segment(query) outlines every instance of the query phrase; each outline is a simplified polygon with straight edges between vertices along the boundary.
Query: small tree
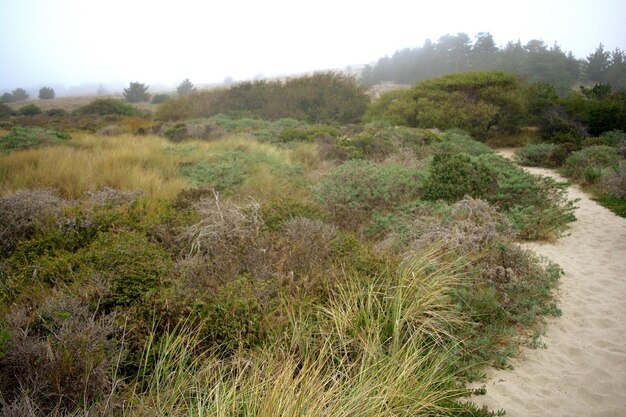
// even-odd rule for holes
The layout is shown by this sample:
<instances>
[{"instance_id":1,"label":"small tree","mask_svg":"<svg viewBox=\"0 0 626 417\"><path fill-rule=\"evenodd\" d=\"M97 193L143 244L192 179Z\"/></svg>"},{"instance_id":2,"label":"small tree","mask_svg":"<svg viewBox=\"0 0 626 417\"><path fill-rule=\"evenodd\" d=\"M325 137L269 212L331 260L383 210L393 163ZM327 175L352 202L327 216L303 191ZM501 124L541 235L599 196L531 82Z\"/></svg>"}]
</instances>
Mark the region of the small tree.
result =
<instances>
[{"instance_id":1,"label":"small tree","mask_svg":"<svg viewBox=\"0 0 626 417\"><path fill-rule=\"evenodd\" d=\"M55 93L53 88L46 87L42 87L39 91L39 99L45 100L50 99L54 99L55 97Z\"/></svg>"},{"instance_id":2,"label":"small tree","mask_svg":"<svg viewBox=\"0 0 626 417\"><path fill-rule=\"evenodd\" d=\"M3 103L9 103L14 101L13 96L12 94L7 92L7 93L2 94L2 95L0 98L0 102Z\"/></svg>"},{"instance_id":3,"label":"small tree","mask_svg":"<svg viewBox=\"0 0 626 417\"><path fill-rule=\"evenodd\" d=\"M149 87L142 83L136 82L131 82L129 88L124 89L123 93L125 100L132 103L145 101L149 101L151 95L147 93Z\"/></svg>"},{"instance_id":4,"label":"small tree","mask_svg":"<svg viewBox=\"0 0 626 417\"><path fill-rule=\"evenodd\" d=\"M194 86L189 80L190 79L185 79L177 88L177 94L182 97L190 95L192 93L196 90Z\"/></svg>"},{"instance_id":5,"label":"small tree","mask_svg":"<svg viewBox=\"0 0 626 417\"><path fill-rule=\"evenodd\" d=\"M14 101L23 101L28 100L29 96L24 89L20 88L16 88L12 93L13 102Z\"/></svg>"}]
</instances>

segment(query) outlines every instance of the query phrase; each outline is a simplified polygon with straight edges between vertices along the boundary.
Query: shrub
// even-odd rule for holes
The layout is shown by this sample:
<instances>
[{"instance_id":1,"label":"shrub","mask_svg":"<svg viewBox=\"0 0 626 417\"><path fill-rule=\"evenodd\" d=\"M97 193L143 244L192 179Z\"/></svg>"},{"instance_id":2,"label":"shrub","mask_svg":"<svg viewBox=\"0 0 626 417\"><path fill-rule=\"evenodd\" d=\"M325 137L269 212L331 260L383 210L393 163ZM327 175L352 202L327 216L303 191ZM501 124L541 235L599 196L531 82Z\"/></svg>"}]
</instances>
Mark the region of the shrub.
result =
<instances>
[{"instance_id":1,"label":"shrub","mask_svg":"<svg viewBox=\"0 0 626 417\"><path fill-rule=\"evenodd\" d=\"M626 133L621 130L612 130L603 133L598 137L604 142L603 144L610 146L617 146L621 143L626 141Z\"/></svg>"},{"instance_id":2,"label":"shrub","mask_svg":"<svg viewBox=\"0 0 626 417\"><path fill-rule=\"evenodd\" d=\"M345 163L325 175L314 190L320 204L332 213L336 219L345 225L353 226L374 210L382 210L400 205L416 198L422 178L420 174L415 170L389 164L375 164L367 161L354 160Z\"/></svg>"},{"instance_id":3,"label":"shrub","mask_svg":"<svg viewBox=\"0 0 626 417\"><path fill-rule=\"evenodd\" d=\"M279 231L288 221L298 218L304 218L312 220L323 220L323 214L318 207L304 203L298 200L288 197L283 196L268 203L261 207L260 215L268 229L272 231Z\"/></svg>"},{"instance_id":4,"label":"shrub","mask_svg":"<svg viewBox=\"0 0 626 417\"><path fill-rule=\"evenodd\" d=\"M29 104L22 107L21 107L17 110L17 114L21 116L33 116L42 113L41 108L33 104Z\"/></svg>"},{"instance_id":5,"label":"shrub","mask_svg":"<svg viewBox=\"0 0 626 417\"><path fill-rule=\"evenodd\" d=\"M90 410L96 402L105 398L110 402L117 391L115 376L117 361L124 358L122 347L116 346L119 328L114 322L114 316L101 317L78 299L67 295L55 294L32 312L32 307L14 306L3 321L11 335L4 347L5 354L0 359L0 388L4 411L9 413L11 409L30 409L33 415L65 415L79 410ZM19 404L26 401L29 407Z\"/></svg>"},{"instance_id":6,"label":"shrub","mask_svg":"<svg viewBox=\"0 0 626 417\"><path fill-rule=\"evenodd\" d=\"M137 82L131 82L128 88L123 89L123 95L126 101L133 103L147 101L150 99L150 94L146 93L149 87L144 84Z\"/></svg>"},{"instance_id":7,"label":"shrub","mask_svg":"<svg viewBox=\"0 0 626 417\"><path fill-rule=\"evenodd\" d=\"M584 180L588 182L595 182L602 174L604 170L611 169L617 169L620 158L616 148L603 145L591 146L576 152L570 155L565 162L563 170L566 175L578 180Z\"/></svg>"},{"instance_id":8,"label":"shrub","mask_svg":"<svg viewBox=\"0 0 626 417\"><path fill-rule=\"evenodd\" d=\"M515 161L521 165L537 167L545 167L552 168L556 166L555 158L553 157L554 153L559 145L544 143L539 144L533 144L527 145L515 152Z\"/></svg>"},{"instance_id":9,"label":"shrub","mask_svg":"<svg viewBox=\"0 0 626 417\"><path fill-rule=\"evenodd\" d=\"M11 107L3 103L0 103L0 117L12 116L14 113Z\"/></svg>"},{"instance_id":10,"label":"shrub","mask_svg":"<svg viewBox=\"0 0 626 417\"><path fill-rule=\"evenodd\" d=\"M432 141L430 148L435 154L451 154L464 153L473 156L477 156L483 154L491 154L495 152L488 146L471 138L466 132L455 130L445 131L443 135L443 140L438 140Z\"/></svg>"},{"instance_id":11,"label":"shrub","mask_svg":"<svg viewBox=\"0 0 626 417\"><path fill-rule=\"evenodd\" d=\"M431 200L436 200L440 199L448 201L456 201L466 196L477 198L483 198L489 194L493 193L497 187L497 178L496 173L485 164L479 163L473 160L469 156L461 154L437 154L433 159L430 169L429 176L423 186L423 198Z\"/></svg>"},{"instance_id":12,"label":"shrub","mask_svg":"<svg viewBox=\"0 0 626 417\"><path fill-rule=\"evenodd\" d=\"M69 134L50 129L19 127L14 127L8 134L0 138L0 152L8 153L14 151L25 149L57 145L63 143L71 138Z\"/></svg>"},{"instance_id":13,"label":"shrub","mask_svg":"<svg viewBox=\"0 0 626 417\"><path fill-rule=\"evenodd\" d=\"M39 99L46 100L55 98L55 94L54 89L47 87L42 87L39 91Z\"/></svg>"},{"instance_id":14,"label":"shrub","mask_svg":"<svg viewBox=\"0 0 626 417\"><path fill-rule=\"evenodd\" d=\"M77 109L76 113L80 115L119 115L132 116L138 114L138 111L133 107L119 100L111 99L96 99L90 103Z\"/></svg>"},{"instance_id":15,"label":"shrub","mask_svg":"<svg viewBox=\"0 0 626 417\"><path fill-rule=\"evenodd\" d=\"M68 115L67 111L63 110L65 109L57 108L53 108L49 110L48 110L44 113L47 113L45 114L51 117L63 117Z\"/></svg>"},{"instance_id":16,"label":"shrub","mask_svg":"<svg viewBox=\"0 0 626 417\"><path fill-rule=\"evenodd\" d=\"M155 94L152 99L151 102L153 104L160 104L165 102L169 100L170 98L171 97L167 94Z\"/></svg>"},{"instance_id":17,"label":"shrub","mask_svg":"<svg viewBox=\"0 0 626 417\"><path fill-rule=\"evenodd\" d=\"M145 236L136 232L123 231L119 233L108 232L99 234L95 240L83 251L79 255L81 263L90 271L106 277L111 282L111 287L104 301L104 305L110 308L129 305L161 287L168 281L172 263L167 252L156 244L149 242Z\"/></svg>"},{"instance_id":18,"label":"shrub","mask_svg":"<svg viewBox=\"0 0 626 417\"><path fill-rule=\"evenodd\" d=\"M622 166L616 171L612 172L608 174L603 177L598 185L601 194L611 197L619 199L626 200L626 166Z\"/></svg>"},{"instance_id":19,"label":"shrub","mask_svg":"<svg viewBox=\"0 0 626 417\"><path fill-rule=\"evenodd\" d=\"M33 236L39 227L45 226L47 219L56 217L67 202L60 197L57 191L50 189L34 189L32 190L22 190L0 197L0 239L0 257L5 256L12 251L17 243Z\"/></svg>"}]
</instances>

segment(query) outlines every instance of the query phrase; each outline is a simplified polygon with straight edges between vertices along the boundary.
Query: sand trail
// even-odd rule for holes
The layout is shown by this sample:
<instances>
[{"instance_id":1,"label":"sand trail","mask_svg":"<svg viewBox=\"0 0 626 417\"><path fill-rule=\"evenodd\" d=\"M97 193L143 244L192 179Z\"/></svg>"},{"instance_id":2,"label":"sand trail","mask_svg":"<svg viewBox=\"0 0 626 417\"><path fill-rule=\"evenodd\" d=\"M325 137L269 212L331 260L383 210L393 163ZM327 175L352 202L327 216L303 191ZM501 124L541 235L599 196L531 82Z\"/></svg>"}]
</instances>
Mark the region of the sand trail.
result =
<instances>
[{"instance_id":1,"label":"sand trail","mask_svg":"<svg viewBox=\"0 0 626 417\"><path fill-rule=\"evenodd\" d=\"M524 349L519 357L511 361L513 370L487 370L487 395L471 398L480 405L484 404L493 409L505 409L509 417L550 416L626 416L626 221L593 201L575 185L568 189L570 199L579 199L575 222L566 236L553 243L532 243L525 246L559 264L565 272L559 287L559 304L563 317L549 320L545 335L542 339L546 349ZM566 180L550 170L530 168L533 173L551 176L562 181ZM511 152L500 152L508 157Z\"/></svg>"}]
</instances>

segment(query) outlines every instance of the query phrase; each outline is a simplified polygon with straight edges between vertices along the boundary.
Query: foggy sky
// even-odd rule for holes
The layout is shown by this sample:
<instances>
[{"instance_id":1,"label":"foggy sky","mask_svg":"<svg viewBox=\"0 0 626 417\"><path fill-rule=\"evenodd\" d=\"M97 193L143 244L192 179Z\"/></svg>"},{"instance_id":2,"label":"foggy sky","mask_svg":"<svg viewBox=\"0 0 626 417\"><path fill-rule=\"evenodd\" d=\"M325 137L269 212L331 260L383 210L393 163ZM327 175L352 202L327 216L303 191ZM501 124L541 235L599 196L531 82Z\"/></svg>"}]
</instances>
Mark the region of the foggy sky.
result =
<instances>
[{"instance_id":1,"label":"foggy sky","mask_svg":"<svg viewBox=\"0 0 626 417\"><path fill-rule=\"evenodd\" d=\"M401 48L421 46L427 37L435 41L442 35L463 32L473 37L480 32L490 32L500 46L511 40L526 42L534 38L542 39L550 47L555 41L566 51L571 51L579 58L584 58L602 42L607 50L626 49L626 0L566 1L527 0L518 2L489 0L463 1L441 0L431 2L387 0L383 1L299 0L207 0L203 1L181 0L0 0L0 93L19 87L30 88L43 85L75 85L85 83L117 83L123 85L131 81L176 85L186 77L196 84L219 82L228 76L236 80L249 79L262 74L269 77L323 69L344 68L348 65L370 63Z\"/></svg>"}]
</instances>

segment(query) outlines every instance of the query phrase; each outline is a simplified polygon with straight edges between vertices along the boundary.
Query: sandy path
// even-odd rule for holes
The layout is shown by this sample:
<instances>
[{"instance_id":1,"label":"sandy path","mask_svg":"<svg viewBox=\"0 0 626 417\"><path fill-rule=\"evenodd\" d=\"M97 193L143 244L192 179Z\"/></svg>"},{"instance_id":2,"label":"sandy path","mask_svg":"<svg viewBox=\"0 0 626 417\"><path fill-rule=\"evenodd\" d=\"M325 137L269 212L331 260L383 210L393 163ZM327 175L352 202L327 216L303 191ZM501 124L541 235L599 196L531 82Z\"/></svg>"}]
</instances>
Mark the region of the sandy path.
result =
<instances>
[{"instance_id":1,"label":"sandy path","mask_svg":"<svg viewBox=\"0 0 626 417\"><path fill-rule=\"evenodd\" d=\"M559 264L565 272L559 287L559 305L563 313L561 318L550 320L542 341L547 345L546 349L524 349L520 357L512 361L513 370L488 370L487 395L472 398L479 404L485 404L492 409L505 409L509 417L546 416L626 416L626 219L617 216L594 202L575 185L569 188L570 199L578 198L577 220L569 231L569 235L552 244L529 244L525 246ZM563 179L550 170L530 168L531 172ZM511 155L504 150L503 155Z\"/></svg>"}]
</instances>

